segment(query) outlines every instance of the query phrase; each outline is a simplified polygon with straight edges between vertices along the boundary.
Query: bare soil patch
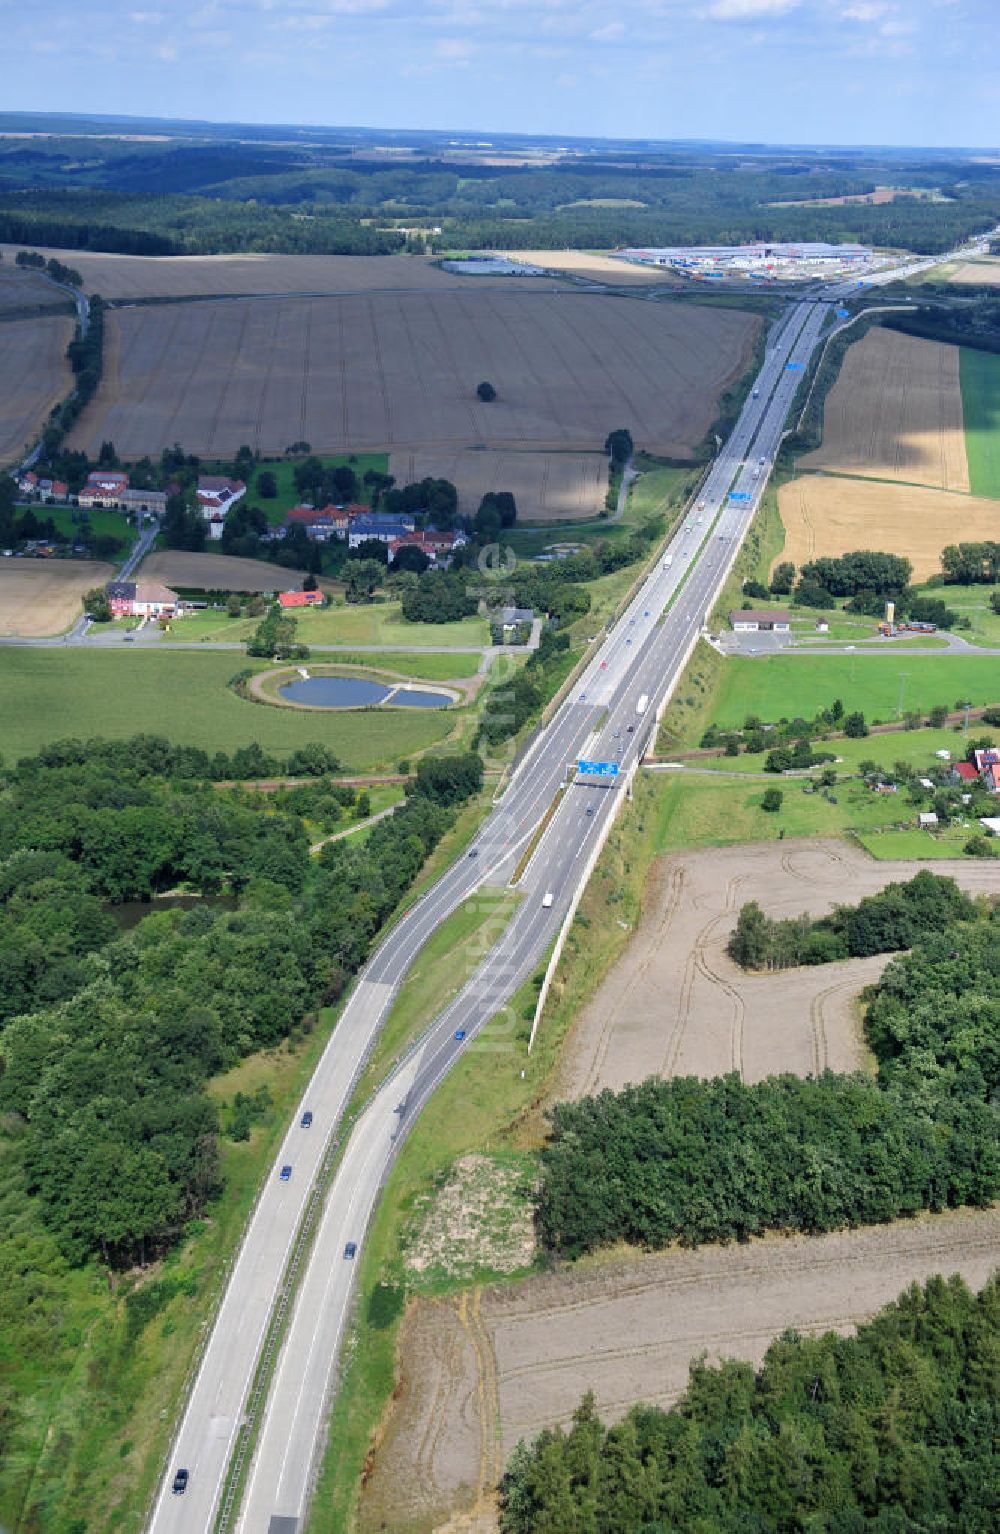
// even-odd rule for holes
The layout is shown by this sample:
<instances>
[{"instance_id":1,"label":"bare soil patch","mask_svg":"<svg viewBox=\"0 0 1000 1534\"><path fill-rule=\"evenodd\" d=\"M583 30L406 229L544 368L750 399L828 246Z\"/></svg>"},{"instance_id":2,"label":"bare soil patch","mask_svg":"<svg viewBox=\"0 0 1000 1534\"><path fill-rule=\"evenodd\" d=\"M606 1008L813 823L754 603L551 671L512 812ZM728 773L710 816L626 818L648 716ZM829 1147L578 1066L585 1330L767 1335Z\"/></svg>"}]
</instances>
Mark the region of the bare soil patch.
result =
<instances>
[{"instance_id":1,"label":"bare soil patch","mask_svg":"<svg viewBox=\"0 0 1000 1534\"><path fill-rule=\"evenodd\" d=\"M924 1282L931 1274L959 1272L972 1287L980 1287L1000 1261L1000 1211L953 1211L908 1222L813 1237L772 1237L739 1246L679 1251L592 1263L513 1285L473 1291L448 1301L417 1300L410 1307L401 1333L398 1365L400 1386L361 1501L361 1530L429 1530L440 1526L449 1507L457 1513L452 1527L486 1532L490 1521L496 1461L507 1456L519 1438L568 1421L583 1392L593 1388L601 1416L614 1421L640 1400L669 1408L686 1388L690 1361L704 1351L712 1362L731 1356L759 1365L770 1342L787 1326L811 1336L831 1330L846 1334L914 1282Z\"/></svg>"},{"instance_id":2,"label":"bare soil patch","mask_svg":"<svg viewBox=\"0 0 1000 1534\"><path fill-rule=\"evenodd\" d=\"M55 315L11 320L0 328L0 463L17 462L39 432L51 407L70 391L72 375L65 353L73 334L73 320L68 316Z\"/></svg>"},{"instance_id":3,"label":"bare soil patch","mask_svg":"<svg viewBox=\"0 0 1000 1534\"><path fill-rule=\"evenodd\" d=\"M520 1162L506 1162L483 1155L467 1155L457 1162L440 1188L417 1199L413 1210L415 1229L407 1244L406 1267L411 1273L453 1279L468 1279L486 1270L501 1274L513 1273L532 1265L536 1244L531 1208L532 1185L526 1186L526 1169Z\"/></svg>"},{"instance_id":4,"label":"bare soil patch","mask_svg":"<svg viewBox=\"0 0 1000 1534\"><path fill-rule=\"evenodd\" d=\"M46 252L82 273L85 290L112 299L287 293L351 293L381 290L452 288L466 280L444 271L429 258L402 256L303 255L266 253L151 257L54 249ZM552 279L483 277L474 280L491 285L529 282L534 287L554 287ZM1 246L4 261L12 265L18 246Z\"/></svg>"},{"instance_id":5,"label":"bare soil patch","mask_svg":"<svg viewBox=\"0 0 1000 1534\"><path fill-rule=\"evenodd\" d=\"M799 841L710 849L660 858L651 872L637 934L582 1013L567 1044L561 1074L552 1098L574 1098L655 1076L714 1076L736 1070L747 1083L778 1073L816 1074L825 1068L844 1073L863 1068L865 1056L856 1003L860 991L879 977L890 955L758 975L743 972L724 951L742 903L755 898L770 916L784 917L807 912L817 917L914 875L922 864L879 862L843 841ZM952 876L969 892L1000 891L1000 866L958 860L935 863L935 872Z\"/></svg>"},{"instance_id":6,"label":"bare soil patch","mask_svg":"<svg viewBox=\"0 0 1000 1534\"><path fill-rule=\"evenodd\" d=\"M474 516L485 493L492 491L509 491L515 496L519 523L570 521L594 517L604 507L608 483L608 463L604 453L552 453L522 452L500 448L427 451L396 451L391 455L389 468L398 483L412 483L428 476L446 478L457 486L460 512Z\"/></svg>"},{"instance_id":7,"label":"bare soil patch","mask_svg":"<svg viewBox=\"0 0 1000 1534\"><path fill-rule=\"evenodd\" d=\"M102 561L5 559L0 562L0 636L41 637L61 633L82 615L81 598L85 591L107 582L113 575L113 566Z\"/></svg>"},{"instance_id":8,"label":"bare soil patch","mask_svg":"<svg viewBox=\"0 0 1000 1534\"><path fill-rule=\"evenodd\" d=\"M141 577L163 582L169 586L254 592L267 591L285 591L299 588L307 571L288 569L261 561L222 555L169 550L151 553L141 564Z\"/></svg>"},{"instance_id":9,"label":"bare soil patch","mask_svg":"<svg viewBox=\"0 0 1000 1534\"><path fill-rule=\"evenodd\" d=\"M875 327L848 350L839 376L825 403L822 447L800 459L800 468L836 471L963 491L970 488L965 442L959 368L960 348Z\"/></svg>"},{"instance_id":10,"label":"bare soil patch","mask_svg":"<svg viewBox=\"0 0 1000 1534\"><path fill-rule=\"evenodd\" d=\"M719 394L745 367L760 320L739 310L653 305L576 291L544 292L481 287L470 278L460 291L186 304L112 311L108 318L105 373L100 389L71 435L71 445L94 451L106 437L128 458L158 451L173 440L204 456L226 455L245 442L264 452L280 452L292 441L306 439L319 451L492 447L601 450L611 422L628 427L642 447L671 456L688 456L711 424ZM499 397L487 405L475 398L481 380L492 381Z\"/></svg>"},{"instance_id":11,"label":"bare soil patch","mask_svg":"<svg viewBox=\"0 0 1000 1534\"><path fill-rule=\"evenodd\" d=\"M836 555L859 549L898 551L911 560L916 582L940 572L940 552L948 543L996 539L1000 531L1000 511L995 500L936 489L809 473L783 485L779 492L779 511L785 531L785 544L776 560L792 560L797 566L820 555Z\"/></svg>"}]
</instances>

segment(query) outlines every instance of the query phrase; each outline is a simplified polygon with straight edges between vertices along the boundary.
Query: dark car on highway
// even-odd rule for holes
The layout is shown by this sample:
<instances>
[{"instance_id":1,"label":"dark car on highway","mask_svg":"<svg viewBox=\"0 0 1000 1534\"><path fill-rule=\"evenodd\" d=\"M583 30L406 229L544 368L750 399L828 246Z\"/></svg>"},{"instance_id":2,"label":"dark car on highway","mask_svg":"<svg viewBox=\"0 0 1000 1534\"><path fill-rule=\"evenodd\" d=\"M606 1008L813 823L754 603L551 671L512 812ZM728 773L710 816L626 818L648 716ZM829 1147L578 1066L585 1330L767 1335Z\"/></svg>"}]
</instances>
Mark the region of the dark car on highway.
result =
<instances>
[{"instance_id":1,"label":"dark car on highway","mask_svg":"<svg viewBox=\"0 0 1000 1534\"><path fill-rule=\"evenodd\" d=\"M186 1491L189 1479L189 1471L185 1468L179 1468L176 1473L172 1485L172 1493L175 1495L182 1495Z\"/></svg>"},{"instance_id":2,"label":"dark car on highway","mask_svg":"<svg viewBox=\"0 0 1000 1534\"><path fill-rule=\"evenodd\" d=\"M354 1259L357 1251L357 1246L355 1242L351 1241L346 1244L344 1251L344 1256L345 1260Z\"/></svg>"},{"instance_id":3,"label":"dark car on highway","mask_svg":"<svg viewBox=\"0 0 1000 1534\"><path fill-rule=\"evenodd\" d=\"M310 1110L306 1110L303 1114L299 1125L303 1128L311 1127L313 1120L313 1112Z\"/></svg>"},{"instance_id":4,"label":"dark car on highway","mask_svg":"<svg viewBox=\"0 0 1000 1534\"><path fill-rule=\"evenodd\" d=\"M287 1164L282 1166L279 1175L281 1181L289 1181L292 1174L292 1166Z\"/></svg>"}]
</instances>

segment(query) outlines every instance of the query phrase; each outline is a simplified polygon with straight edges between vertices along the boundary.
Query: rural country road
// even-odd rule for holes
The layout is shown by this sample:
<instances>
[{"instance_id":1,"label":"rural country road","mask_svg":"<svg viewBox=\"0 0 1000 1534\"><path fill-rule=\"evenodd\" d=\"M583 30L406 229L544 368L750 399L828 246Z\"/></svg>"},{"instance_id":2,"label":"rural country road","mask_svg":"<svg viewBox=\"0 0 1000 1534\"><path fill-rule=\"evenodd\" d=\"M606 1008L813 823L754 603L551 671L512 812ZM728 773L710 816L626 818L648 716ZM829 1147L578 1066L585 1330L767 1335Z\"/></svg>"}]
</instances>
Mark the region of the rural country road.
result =
<instances>
[{"instance_id":1,"label":"rural country road","mask_svg":"<svg viewBox=\"0 0 1000 1534\"><path fill-rule=\"evenodd\" d=\"M188 1398L148 1528L155 1534L209 1534L217 1525L251 1534L301 1534L323 1445L324 1426L338 1354L350 1313L356 1264L345 1255L350 1242L360 1250L378 1195L406 1132L444 1075L467 1048L512 1049L516 1020L508 1016L479 1044L476 1037L544 958L573 900L574 892L616 807L620 779L576 771L580 758L614 764L621 776L639 760L656 727L656 710L679 679L759 504L795 395L831 312L824 293L791 304L769 335L764 361L735 426L704 482L699 499L583 674L521 762L469 851L392 927L356 982L255 1206ZM492 950L349 1127L340 1122L354 1084L403 979L427 938L461 902L485 883L507 883L563 783L567 785L517 885L524 897ZM302 1251L300 1269L259 1422L246 1420L251 1388L314 1181L338 1135L346 1136L310 1249ZM235 1456L249 1470L239 1507L229 1475ZM179 1466L191 1472L186 1496L171 1496L172 1477ZM293 1167L288 1182L277 1177L282 1165ZM305 1109L313 1115L310 1128L299 1127Z\"/></svg>"}]
</instances>

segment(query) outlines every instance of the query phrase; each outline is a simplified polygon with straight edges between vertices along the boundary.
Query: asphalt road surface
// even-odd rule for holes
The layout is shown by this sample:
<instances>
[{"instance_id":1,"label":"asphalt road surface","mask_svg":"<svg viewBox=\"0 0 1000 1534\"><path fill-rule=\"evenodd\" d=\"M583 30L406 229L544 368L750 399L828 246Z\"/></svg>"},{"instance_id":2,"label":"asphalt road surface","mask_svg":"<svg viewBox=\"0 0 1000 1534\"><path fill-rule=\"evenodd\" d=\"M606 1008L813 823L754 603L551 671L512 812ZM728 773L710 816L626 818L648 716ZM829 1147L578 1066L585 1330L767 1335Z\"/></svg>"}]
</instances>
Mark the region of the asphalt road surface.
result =
<instances>
[{"instance_id":1,"label":"asphalt road surface","mask_svg":"<svg viewBox=\"0 0 1000 1534\"><path fill-rule=\"evenodd\" d=\"M608 638L597 647L581 679L526 755L469 853L452 866L387 935L359 978L315 1072L252 1215L188 1401L149 1527L156 1534L213 1529L257 1362L309 1193L358 1075L398 989L420 948L445 917L482 884L507 880L562 783L569 785L518 884L525 897L491 953L369 1104L351 1131L301 1277L272 1379L236 1527L246 1534L293 1534L303 1529L336 1361L349 1311L356 1263L343 1256L350 1241L361 1247L380 1189L407 1128L464 1048L504 1046L495 1036L476 1047L476 1036L538 964L554 939L619 788L571 769L579 757L617 762L623 777L655 730L655 709L680 675L759 503L796 389L829 316L829 305L812 297L792 305L771 333L764 362L738 421L707 477L698 500ZM181 1465L191 1472L185 1496L171 1495L172 1474ZM313 1112L311 1128L300 1128L301 1111ZM282 1165L293 1167L289 1181L278 1178Z\"/></svg>"}]
</instances>

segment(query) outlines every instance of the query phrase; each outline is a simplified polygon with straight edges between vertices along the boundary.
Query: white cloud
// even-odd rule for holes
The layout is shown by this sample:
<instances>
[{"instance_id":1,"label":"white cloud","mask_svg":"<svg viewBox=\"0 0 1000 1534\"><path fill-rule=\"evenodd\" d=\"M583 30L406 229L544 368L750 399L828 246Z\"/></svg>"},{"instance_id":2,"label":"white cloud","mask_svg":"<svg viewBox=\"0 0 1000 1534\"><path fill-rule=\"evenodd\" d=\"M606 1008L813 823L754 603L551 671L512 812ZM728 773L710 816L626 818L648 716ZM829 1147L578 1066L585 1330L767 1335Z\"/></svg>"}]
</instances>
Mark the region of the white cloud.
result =
<instances>
[{"instance_id":1,"label":"white cloud","mask_svg":"<svg viewBox=\"0 0 1000 1534\"><path fill-rule=\"evenodd\" d=\"M450 63L463 65L467 64L476 47L470 40L461 38L443 38L436 43L434 51L437 58Z\"/></svg>"},{"instance_id":2,"label":"white cloud","mask_svg":"<svg viewBox=\"0 0 1000 1534\"><path fill-rule=\"evenodd\" d=\"M156 11L133 11L129 13L129 20L138 25L159 25L163 20L163 13Z\"/></svg>"},{"instance_id":3,"label":"white cloud","mask_svg":"<svg viewBox=\"0 0 1000 1534\"><path fill-rule=\"evenodd\" d=\"M708 17L726 20L752 19L762 17L783 15L798 7L802 0L714 0L704 13Z\"/></svg>"},{"instance_id":4,"label":"white cloud","mask_svg":"<svg viewBox=\"0 0 1000 1534\"><path fill-rule=\"evenodd\" d=\"M849 4L841 10L841 15L844 19L867 23L877 21L887 13L889 6L879 0L858 0L858 3Z\"/></svg>"},{"instance_id":5,"label":"white cloud","mask_svg":"<svg viewBox=\"0 0 1000 1534\"><path fill-rule=\"evenodd\" d=\"M624 35L626 29L623 23L619 21L614 21L589 33L590 40L597 42L611 41Z\"/></svg>"},{"instance_id":6,"label":"white cloud","mask_svg":"<svg viewBox=\"0 0 1000 1534\"><path fill-rule=\"evenodd\" d=\"M179 56L177 48L171 44L163 44L153 50L154 56L162 62L171 63L176 62Z\"/></svg>"}]
</instances>

